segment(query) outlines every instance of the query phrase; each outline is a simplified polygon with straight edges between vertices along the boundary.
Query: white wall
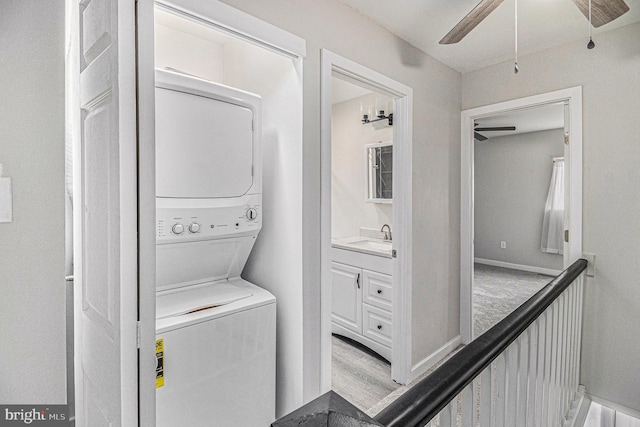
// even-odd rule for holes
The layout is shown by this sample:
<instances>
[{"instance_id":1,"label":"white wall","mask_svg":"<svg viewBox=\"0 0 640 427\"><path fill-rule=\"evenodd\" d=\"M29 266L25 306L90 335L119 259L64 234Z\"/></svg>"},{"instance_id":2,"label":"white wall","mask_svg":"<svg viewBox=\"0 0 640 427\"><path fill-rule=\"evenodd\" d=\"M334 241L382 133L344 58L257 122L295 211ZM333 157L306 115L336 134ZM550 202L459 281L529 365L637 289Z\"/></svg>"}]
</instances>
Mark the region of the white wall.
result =
<instances>
[{"instance_id":1,"label":"white wall","mask_svg":"<svg viewBox=\"0 0 640 427\"><path fill-rule=\"evenodd\" d=\"M583 251L596 254L595 278L587 280L585 303L581 381L590 393L640 411L640 372L638 368L640 309L640 262L640 220L640 145L638 141L640 130L640 22L597 35L595 49L587 50L583 40L519 58L519 73L514 76L512 62L507 62L463 75L462 105L464 109L579 85L583 87Z\"/></svg>"},{"instance_id":2,"label":"white wall","mask_svg":"<svg viewBox=\"0 0 640 427\"><path fill-rule=\"evenodd\" d=\"M223 78L224 68L223 47L215 42L184 32L170 26L156 23L154 27L155 49L155 67L162 69L167 67L172 68L214 81L219 81ZM155 14L165 17L169 13L161 11Z\"/></svg>"},{"instance_id":3,"label":"white wall","mask_svg":"<svg viewBox=\"0 0 640 427\"><path fill-rule=\"evenodd\" d=\"M563 129L550 130L497 137L474 143L474 255L478 258L527 266L559 270L563 269L563 255L545 253L540 250L543 216L553 165L552 159L563 155L564 147L563 141L564 133ZM506 241L507 245L506 249L501 249L500 241Z\"/></svg>"},{"instance_id":4,"label":"white wall","mask_svg":"<svg viewBox=\"0 0 640 427\"><path fill-rule=\"evenodd\" d=\"M388 204L365 202L366 173L365 166L365 145L393 139L393 128L389 126L377 129L371 124L363 125L360 109L361 104L368 105L373 103L376 99L390 100L378 94L371 94L332 105L332 158L331 162L332 184L332 216L331 220L332 230L332 238L339 238L355 236L359 235L361 227L379 229L386 223L393 229L392 216L393 204Z\"/></svg>"},{"instance_id":5,"label":"white wall","mask_svg":"<svg viewBox=\"0 0 640 427\"><path fill-rule=\"evenodd\" d=\"M413 320L412 355L413 363L419 362L459 334L460 126L460 75L336 0L315 1L311 0L258 2L251 0L223 0L228 4L304 38L307 43L307 56L304 62L304 123L303 172L304 230L303 239L305 400L315 397L319 391L320 295L320 49L325 48L413 88L413 234Z\"/></svg>"},{"instance_id":6,"label":"white wall","mask_svg":"<svg viewBox=\"0 0 640 427\"><path fill-rule=\"evenodd\" d=\"M261 95L263 99L263 227L243 274L244 278L270 291L277 298L277 415L281 416L299 407L302 402L303 373L302 226L302 91L301 74L292 60L247 43L237 42L225 48L225 83Z\"/></svg>"},{"instance_id":7,"label":"white wall","mask_svg":"<svg viewBox=\"0 0 640 427\"><path fill-rule=\"evenodd\" d=\"M168 66L224 84L260 95L262 100L263 227L243 273L244 278L270 291L277 298L277 394L276 409L279 417L302 405L303 337L302 308L302 111L301 74L293 60L252 44L222 35L218 43L199 37L203 27L188 21L179 23L181 31L162 25L156 26L156 65Z\"/></svg>"},{"instance_id":8,"label":"white wall","mask_svg":"<svg viewBox=\"0 0 640 427\"><path fill-rule=\"evenodd\" d=\"M2 293L0 300L0 401L4 404L64 404L66 400L65 262L64 117L64 2L44 2L37 0L5 0L0 3L0 117L0 163L4 163L4 175L13 178L13 223L0 223L0 286Z\"/></svg>"}]
</instances>

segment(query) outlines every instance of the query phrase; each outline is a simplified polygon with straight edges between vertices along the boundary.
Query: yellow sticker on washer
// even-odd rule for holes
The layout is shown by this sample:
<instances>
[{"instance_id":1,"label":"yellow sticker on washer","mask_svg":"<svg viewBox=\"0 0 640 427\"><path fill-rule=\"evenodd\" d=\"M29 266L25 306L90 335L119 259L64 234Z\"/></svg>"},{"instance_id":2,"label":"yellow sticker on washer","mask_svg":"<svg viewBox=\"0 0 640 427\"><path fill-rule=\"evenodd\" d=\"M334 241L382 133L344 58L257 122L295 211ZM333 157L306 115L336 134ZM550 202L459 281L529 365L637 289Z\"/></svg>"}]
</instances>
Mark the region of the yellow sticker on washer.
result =
<instances>
[{"instance_id":1,"label":"yellow sticker on washer","mask_svg":"<svg viewBox=\"0 0 640 427\"><path fill-rule=\"evenodd\" d=\"M164 339L156 339L156 357L157 361L156 372L156 388L160 388L160 387L164 386Z\"/></svg>"}]
</instances>

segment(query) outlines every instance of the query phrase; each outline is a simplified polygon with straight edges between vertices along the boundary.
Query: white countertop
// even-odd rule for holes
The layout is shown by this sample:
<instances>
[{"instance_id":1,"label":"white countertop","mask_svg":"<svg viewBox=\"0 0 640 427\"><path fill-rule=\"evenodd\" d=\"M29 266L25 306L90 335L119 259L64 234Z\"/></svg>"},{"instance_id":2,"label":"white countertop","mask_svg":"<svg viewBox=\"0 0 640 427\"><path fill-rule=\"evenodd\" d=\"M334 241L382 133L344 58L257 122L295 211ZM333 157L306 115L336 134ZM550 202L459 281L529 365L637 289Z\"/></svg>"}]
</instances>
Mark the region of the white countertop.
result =
<instances>
[{"instance_id":1,"label":"white countertop","mask_svg":"<svg viewBox=\"0 0 640 427\"><path fill-rule=\"evenodd\" d=\"M377 239L368 237L359 236L350 237L337 239L332 239L332 247L335 248L353 251L388 258L392 258L392 242L388 240Z\"/></svg>"}]
</instances>

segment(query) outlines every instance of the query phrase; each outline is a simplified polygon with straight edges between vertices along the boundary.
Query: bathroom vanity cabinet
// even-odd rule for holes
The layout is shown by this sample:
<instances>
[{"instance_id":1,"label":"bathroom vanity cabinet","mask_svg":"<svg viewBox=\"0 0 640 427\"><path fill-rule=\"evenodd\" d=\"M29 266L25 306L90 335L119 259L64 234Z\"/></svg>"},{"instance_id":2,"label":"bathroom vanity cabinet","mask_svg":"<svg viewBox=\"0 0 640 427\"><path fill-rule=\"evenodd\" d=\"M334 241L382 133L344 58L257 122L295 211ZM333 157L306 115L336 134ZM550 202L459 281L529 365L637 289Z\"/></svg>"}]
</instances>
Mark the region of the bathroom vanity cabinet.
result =
<instances>
[{"instance_id":1,"label":"bathroom vanity cabinet","mask_svg":"<svg viewBox=\"0 0 640 427\"><path fill-rule=\"evenodd\" d=\"M352 339L368 347L387 359L391 360L392 328L392 259L385 257L333 248L332 275L332 332Z\"/></svg>"}]
</instances>

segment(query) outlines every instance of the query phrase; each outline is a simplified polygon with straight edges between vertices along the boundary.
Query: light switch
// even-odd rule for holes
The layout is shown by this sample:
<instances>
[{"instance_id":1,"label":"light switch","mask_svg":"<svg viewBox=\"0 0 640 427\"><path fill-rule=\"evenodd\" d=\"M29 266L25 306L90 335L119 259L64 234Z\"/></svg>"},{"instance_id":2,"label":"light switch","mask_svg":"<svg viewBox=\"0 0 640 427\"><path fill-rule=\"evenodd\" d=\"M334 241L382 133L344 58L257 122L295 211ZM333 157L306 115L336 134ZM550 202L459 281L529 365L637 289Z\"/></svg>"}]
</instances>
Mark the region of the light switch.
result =
<instances>
[{"instance_id":1,"label":"light switch","mask_svg":"<svg viewBox=\"0 0 640 427\"><path fill-rule=\"evenodd\" d=\"M11 178L2 177L2 164L0 164L0 223L12 222L12 197Z\"/></svg>"},{"instance_id":2,"label":"light switch","mask_svg":"<svg viewBox=\"0 0 640 427\"><path fill-rule=\"evenodd\" d=\"M595 258L596 258L595 254L587 253L583 253L582 257L588 261L588 264L586 273L587 277L595 277Z\"/></svg>"}]
</instances>

